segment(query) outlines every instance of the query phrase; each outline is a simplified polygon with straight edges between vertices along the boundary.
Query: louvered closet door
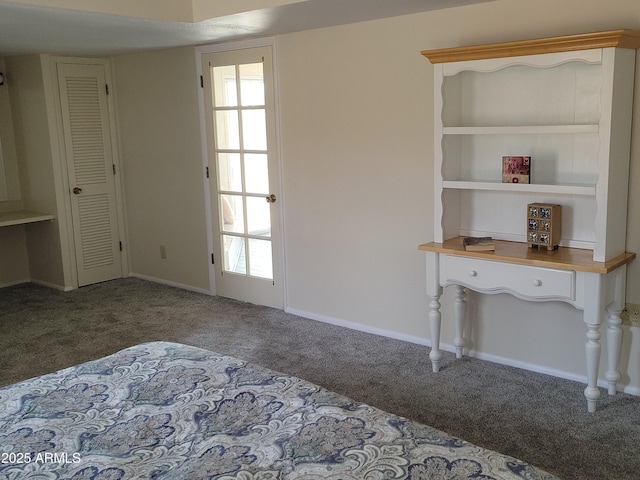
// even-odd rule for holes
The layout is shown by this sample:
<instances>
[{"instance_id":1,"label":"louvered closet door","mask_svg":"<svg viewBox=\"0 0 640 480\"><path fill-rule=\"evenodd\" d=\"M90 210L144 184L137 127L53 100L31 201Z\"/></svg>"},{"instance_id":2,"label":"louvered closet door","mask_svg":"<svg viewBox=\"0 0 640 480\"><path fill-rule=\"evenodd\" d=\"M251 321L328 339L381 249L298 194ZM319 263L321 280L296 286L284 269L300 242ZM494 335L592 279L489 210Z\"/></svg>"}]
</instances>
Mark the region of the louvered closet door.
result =
<instances>
[{"instance_id":1,"label":"louvered closet door","mask_svg":"<svg viewBox=\"0 0 640 480\"><path fill-rule=\"evenodd\" d=\"M58 73L67 165L68 170L79 286L122 277L113 159L112 154L104 66L98 65L58 64Z\"/></svg>"}]
</instances>

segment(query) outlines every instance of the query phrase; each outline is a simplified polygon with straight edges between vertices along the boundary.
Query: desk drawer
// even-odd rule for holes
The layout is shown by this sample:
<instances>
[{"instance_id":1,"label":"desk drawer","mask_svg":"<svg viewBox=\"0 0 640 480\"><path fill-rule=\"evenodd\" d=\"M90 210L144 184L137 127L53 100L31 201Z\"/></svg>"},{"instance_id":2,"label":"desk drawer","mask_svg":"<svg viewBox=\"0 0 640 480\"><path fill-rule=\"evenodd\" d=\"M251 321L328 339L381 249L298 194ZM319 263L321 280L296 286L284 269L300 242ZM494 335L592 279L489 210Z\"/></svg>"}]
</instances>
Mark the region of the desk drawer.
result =
<instances>
[{"instance_id":1,"label":"desk drawer","mask_svg":"<svg viewBox=\"0 0 640 480\"><path fill-rule=\"evenodd\" d=\"M441 255L441 284L457 283L479 291L492 292L508 292L515 293L528 298L555 298L561 300L575 300L575 271L561 270L492 261L481 260L474 258L449 255Z\"/></svg>"}]
</instances>

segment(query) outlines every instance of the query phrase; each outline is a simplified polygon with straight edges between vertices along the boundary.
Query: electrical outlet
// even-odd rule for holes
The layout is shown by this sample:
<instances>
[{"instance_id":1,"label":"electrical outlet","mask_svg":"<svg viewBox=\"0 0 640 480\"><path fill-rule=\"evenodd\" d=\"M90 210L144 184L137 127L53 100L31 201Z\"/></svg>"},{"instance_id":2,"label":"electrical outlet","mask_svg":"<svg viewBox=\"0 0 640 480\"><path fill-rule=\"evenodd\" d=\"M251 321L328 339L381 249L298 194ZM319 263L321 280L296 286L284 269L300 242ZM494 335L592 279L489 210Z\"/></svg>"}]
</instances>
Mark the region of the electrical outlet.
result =
<instances>
[{"instance_id":1,"label":"electrical outlet","mask_svg":"<svg viewBox=\"0 0 640 480\"><path fill-rule=\"evenodd\" d=\"M631 326L640 327L640 304L635 304L627 303L626 306L621 315L623 325L627 325Z\"/></svg>"},{"instance_id":2,"label":"electrical outlet","mask_svg":"<svg viewBox=\"0 0 640 480\"><path fill-rule=\"evenodd\" d=\"M161 259L165 259L167 258L166 249L165 245L160 245L160 257Z\"/></svg>"}]
</instances>

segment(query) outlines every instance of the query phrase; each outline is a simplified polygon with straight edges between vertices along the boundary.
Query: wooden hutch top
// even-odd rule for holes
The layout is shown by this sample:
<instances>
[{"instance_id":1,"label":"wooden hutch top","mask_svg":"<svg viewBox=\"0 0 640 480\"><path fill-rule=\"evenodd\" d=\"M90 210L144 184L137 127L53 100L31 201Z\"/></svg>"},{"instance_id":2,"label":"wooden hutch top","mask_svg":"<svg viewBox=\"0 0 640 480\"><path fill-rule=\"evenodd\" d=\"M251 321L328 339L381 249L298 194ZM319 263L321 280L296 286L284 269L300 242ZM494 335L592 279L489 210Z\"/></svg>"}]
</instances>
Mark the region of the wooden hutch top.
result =
<instances>
[{"instance_id":1,"label":"wooden hutch top","mask_svg":"<svg viewBox=\"0 0 640 480\"><path fill-rule=\"evenodd\" d=\"M421 52L432 64L491 59L614 47L632 49L640 49L640 31L620 29L600 32L489 44L427 50ZM456 237L441 243L432 242L418 246L419 250L447 254L458 255L551 268L576 270L588 272L607 273L635 259L634 253L624 253L606 262L595 262L592 258L591 251L561 247L557 251L540 253L537 249L528 248L527 244L523 243L496 240L496 250L489 252L472 252L464 250L461 237Z\"/></svg>"},{"instance_id":2,"label":"wooden hutch top","mask_svg":"<svg viewBox=\"0 0 640 480\"><path fill-rule=\"evenodd\" d=\"M601 32L554 37L539 39L480 45L429 50L425 50L421 52L432 64L509 57L529 55L573 51L599 48L614 47L636 49L640 48L640 31L626 30L622 29Z\"/></svg>"}]
</instances>

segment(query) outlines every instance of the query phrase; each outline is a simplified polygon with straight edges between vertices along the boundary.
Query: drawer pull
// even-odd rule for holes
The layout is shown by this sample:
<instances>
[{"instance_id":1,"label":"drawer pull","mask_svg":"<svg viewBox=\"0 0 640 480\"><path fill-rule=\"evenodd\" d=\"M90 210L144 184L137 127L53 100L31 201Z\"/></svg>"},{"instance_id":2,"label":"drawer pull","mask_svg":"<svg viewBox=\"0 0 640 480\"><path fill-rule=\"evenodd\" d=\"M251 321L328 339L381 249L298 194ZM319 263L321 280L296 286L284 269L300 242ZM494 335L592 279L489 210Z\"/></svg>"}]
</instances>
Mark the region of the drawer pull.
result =
<instances>
[{"instance_id":1,"label":"drawer pull","mask_svg":"<svg viewBox=\"0 0 640 480\"><path fill-rule=\"evenodd\" d=\"M469 270L468 275L471 277L476 277L477 275L477 271L473 270Z\"/></svg>"},{"instance_id":2,"label":"drawer pull","mask_svg":"<svg viewBox=\"0 0 640 480\"><path fill-rule=\"evenodd\" d=\"M541 280L537 279L534 279L532 283L535 286L541 286L542 284Z\"/></svg>"}]
</instances>

